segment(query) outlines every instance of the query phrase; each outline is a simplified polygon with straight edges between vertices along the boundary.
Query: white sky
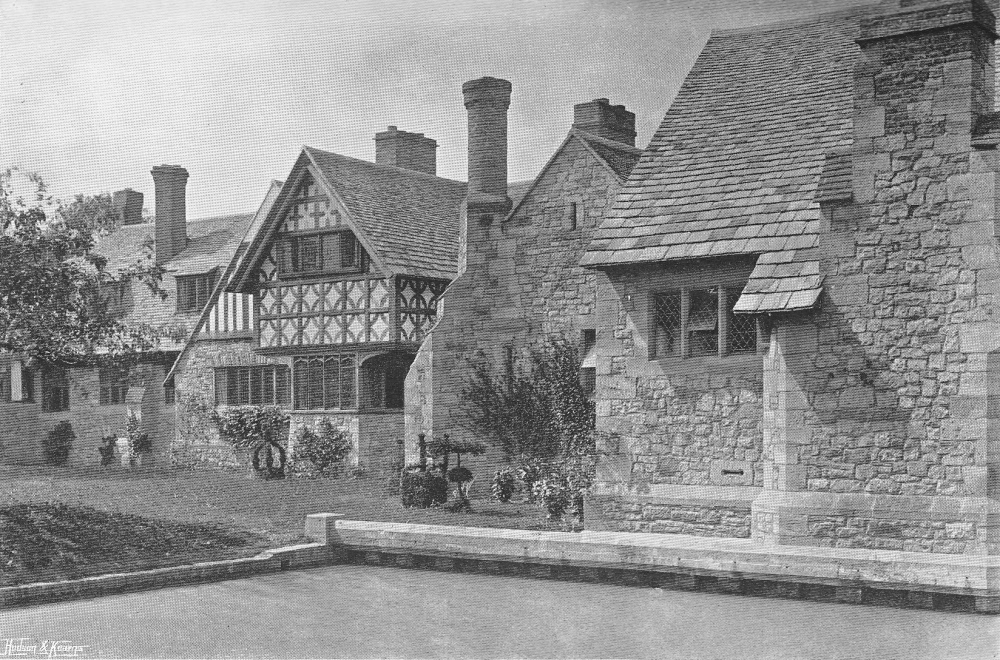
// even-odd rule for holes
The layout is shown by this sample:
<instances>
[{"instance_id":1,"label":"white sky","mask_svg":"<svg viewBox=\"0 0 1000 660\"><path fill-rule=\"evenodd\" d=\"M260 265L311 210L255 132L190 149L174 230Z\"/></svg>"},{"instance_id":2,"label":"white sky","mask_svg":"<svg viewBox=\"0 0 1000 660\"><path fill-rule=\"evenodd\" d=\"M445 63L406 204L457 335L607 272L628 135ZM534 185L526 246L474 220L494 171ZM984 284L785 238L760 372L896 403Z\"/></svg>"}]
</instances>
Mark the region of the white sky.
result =
<instances>
[{"instance_id":1,"label":"white sky","mask_svg":"<svg viewBox=\"0 0 1000 660\"><path fill-rule=\"evenodd\" d=\"M498 0L494 2L355 0L217 0L0 0L0 169L11 166L41 172L56 198L132 187L145 193L145 206L153 208L152 165L180 164L188 170L188 218L255 211L272 179L284 179L303 144L373 161L375 133L391 124L438 140L438 175L465 180L466 121L461 83L488 74L514 83L509 119L509 173L511 181L533 178L564 137L571 124L573 104L604 96L637 114L638 147L647 143L713 27L732 27L782 20L856 4L864 0Z\"/></svg>"}]
</instances>

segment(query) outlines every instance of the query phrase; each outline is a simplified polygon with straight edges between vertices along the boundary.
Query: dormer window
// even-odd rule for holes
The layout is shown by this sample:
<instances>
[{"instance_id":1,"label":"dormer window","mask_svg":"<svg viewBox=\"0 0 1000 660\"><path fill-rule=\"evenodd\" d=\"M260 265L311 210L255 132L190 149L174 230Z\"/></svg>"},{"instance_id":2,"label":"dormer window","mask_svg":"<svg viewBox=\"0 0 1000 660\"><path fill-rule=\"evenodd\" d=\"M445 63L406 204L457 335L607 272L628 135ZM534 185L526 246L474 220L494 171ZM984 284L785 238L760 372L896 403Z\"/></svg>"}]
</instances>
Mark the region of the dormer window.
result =
<instances>
[{"instance_id":1,"label":"dormer window","mask_svg":"<svg viewBox=\"0 0 1000 660\"><path fill-rule=\"evenodd\" d=\"M290 236L278 242L278 267L280 275L289 276L303 276L326 273L358 272L362 270L362 251L355 236L349 230L297 236Z\"/></svg>"},{"instance_id":2,"label":"dormer window","mask_svg":"<svg viewBox=\"0 0 1000 660\"><path fill-rule=\"evenodd\" d=\"M216 270L212 270L208 273L195 275L176 276L177 290L177 312L183 312L201 311L208 302L215 284Z\"/></svg>"}]
</instances>

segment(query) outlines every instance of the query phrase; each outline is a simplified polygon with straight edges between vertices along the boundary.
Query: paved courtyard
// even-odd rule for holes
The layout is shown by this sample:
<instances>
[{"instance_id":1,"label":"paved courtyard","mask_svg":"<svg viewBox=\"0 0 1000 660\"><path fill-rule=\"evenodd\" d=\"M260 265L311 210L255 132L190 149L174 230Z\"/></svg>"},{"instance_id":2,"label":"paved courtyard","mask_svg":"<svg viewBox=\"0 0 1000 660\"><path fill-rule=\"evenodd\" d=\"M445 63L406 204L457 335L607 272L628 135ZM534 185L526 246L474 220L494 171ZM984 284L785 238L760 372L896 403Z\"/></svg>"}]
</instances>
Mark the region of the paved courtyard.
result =
<instances>
[{"instance_id":1,"label":"paved courtyard","mask_svg":"<svg viewBox=\"0 0 1000 660\"><path fill-rule=\"evenodd\" d=\"M4 656L9 638L28 646L59 639L65 649L82 646L77 657L373 657L806 658L1000 658L1000 617L855 606L463 574L347 565L197 586L184 587L0 612L0 656Z\"/></svg>"}]
</instances>

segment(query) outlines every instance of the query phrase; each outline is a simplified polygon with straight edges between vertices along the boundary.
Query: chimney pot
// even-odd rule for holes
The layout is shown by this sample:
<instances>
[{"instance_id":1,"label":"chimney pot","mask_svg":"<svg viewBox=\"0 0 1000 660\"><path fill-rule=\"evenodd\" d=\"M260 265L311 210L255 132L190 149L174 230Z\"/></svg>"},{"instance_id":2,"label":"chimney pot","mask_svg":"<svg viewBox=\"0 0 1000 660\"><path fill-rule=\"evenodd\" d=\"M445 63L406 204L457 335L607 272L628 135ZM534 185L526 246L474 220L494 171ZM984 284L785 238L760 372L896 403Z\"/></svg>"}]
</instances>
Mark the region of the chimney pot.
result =
<instances>
[{"instance_id":1,"label":"chimney pot","mask_svg":"<svg viewBox=\"0 0 1000 660\"><path fill-rule=\"evenodd\" d=\"M376 150L376 164L392 166L436 175L436 154L437 144L436 140L425 137L423 133L414 133L398 130L397 126L389 125L386 131L375 134Z\"/></svg>"},{"instance_id":2,"label":"chimney pot","mask_svg":"<svg viewBox=\"0 0 1000 660\"><path fill-rule=\"evenodd\" d=\"M574 105L574 118L573 127L600 137L635 146L635 114L629 111L622 105L612 106L607 98L599 98L589 102Z\"/></svg>"},{"instance_id":3,"label":"chimney pot","mask_svg":"<svg viewBox=\"0 0 1000 660\"><path fill-rule=\"evenodd\" d=\"M152 168L151 173L154 180L155 194L155 260L157 264L164 264L181 252L187 246L186 223L186 182L189 174L185 168L173 165L160 165Z\"/></svg>"}]
</instances>

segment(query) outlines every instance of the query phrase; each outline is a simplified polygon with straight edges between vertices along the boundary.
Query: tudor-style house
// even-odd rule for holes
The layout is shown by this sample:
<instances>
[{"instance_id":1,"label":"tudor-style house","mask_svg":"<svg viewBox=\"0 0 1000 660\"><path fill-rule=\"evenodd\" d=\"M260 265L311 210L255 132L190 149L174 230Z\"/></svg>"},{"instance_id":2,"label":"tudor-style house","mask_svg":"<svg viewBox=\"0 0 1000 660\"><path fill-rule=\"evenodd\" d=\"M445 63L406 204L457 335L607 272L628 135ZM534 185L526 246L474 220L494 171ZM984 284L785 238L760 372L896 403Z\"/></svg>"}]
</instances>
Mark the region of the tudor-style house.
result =
<instances>
[{"instance_id":1,"label":"tudor-style house","mask_svg":"<svg viewBox=\"0 0 1000 660\"><path fill-rule=\"evenodd\" d=\"M279 405L292 411L293 426L328 416L352 436L355 448L350 461L364 469L392 472L402 466L404 379L418 347L436 318L437 301L458 270L458 211L465 195L465 184L435 176L435 140L391 127L376 136L376 163L304 147L260 227L227 274L213 304L229 299L242 301L250 327L236 337L213 326L208 309L191 344L173 369L180 397L195 397L179 413L179 424L190 430L202 424L197 411L216 406L251 404ZM178 433L175 450L195 462L226 463L233 458L213 433Z\"/></svg>"}]
</instances>

